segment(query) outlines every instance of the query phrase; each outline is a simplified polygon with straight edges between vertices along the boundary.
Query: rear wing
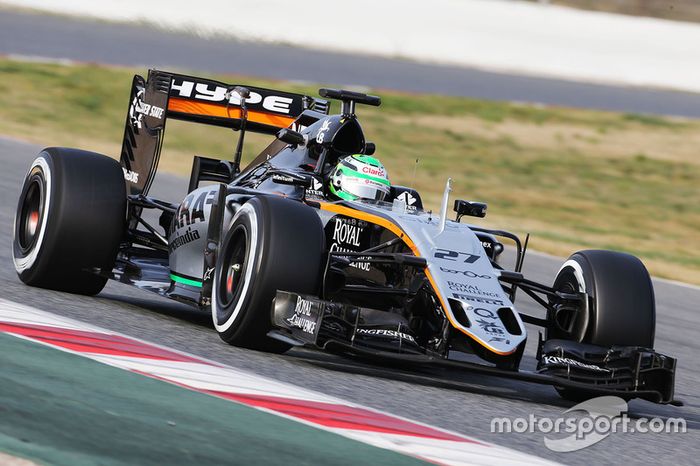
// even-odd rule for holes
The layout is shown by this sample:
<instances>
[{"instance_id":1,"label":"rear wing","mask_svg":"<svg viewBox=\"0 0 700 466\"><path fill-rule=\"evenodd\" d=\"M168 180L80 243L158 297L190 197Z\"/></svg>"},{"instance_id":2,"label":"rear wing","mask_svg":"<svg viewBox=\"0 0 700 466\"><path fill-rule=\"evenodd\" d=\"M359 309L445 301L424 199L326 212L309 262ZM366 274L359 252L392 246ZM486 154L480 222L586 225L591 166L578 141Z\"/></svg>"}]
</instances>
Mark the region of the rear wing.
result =
<instances>
[{"instance_id":1,"label":"rear wing","mask_svg":"<svg viewBox=\"0 0 700 466\"><path fill-rule=\"evenodd\" d=\"M150 69L147 80L135 74L132 85L120 159L129 195L147 194L155 176L162 146L166 120L170 118L204 124L237 129L241 126L240 97L232 91L235 86L213 80ZM311 109L324 114L328 114L329 106L327 101L299 94L256 87L246 86L250 91L250 95L246 100L248 115L246 130L268 134L276 134L279 129L289 127L304 110Z\"/></svg>"}]
</instances>

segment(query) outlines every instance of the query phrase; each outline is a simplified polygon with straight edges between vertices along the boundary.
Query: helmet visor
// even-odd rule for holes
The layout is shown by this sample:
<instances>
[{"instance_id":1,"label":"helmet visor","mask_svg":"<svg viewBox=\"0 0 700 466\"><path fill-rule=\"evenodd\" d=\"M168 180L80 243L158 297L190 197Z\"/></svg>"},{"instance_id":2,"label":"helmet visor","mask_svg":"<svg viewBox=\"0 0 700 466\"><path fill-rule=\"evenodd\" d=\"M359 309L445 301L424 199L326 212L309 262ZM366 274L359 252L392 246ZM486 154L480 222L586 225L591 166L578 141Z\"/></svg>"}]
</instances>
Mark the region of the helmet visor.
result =
<instances>
[{"instance_id":1,"label":"helmet visor","mask_svg":"<svg viewBox=\"0 0 700 466\"><path fill-rule=\"evenodd\" d=\"M389 186L370 179L353 177L346 177L343 182L343 190L348 193L362 199L376 200L381 201L389 194Z\"/></svg>"}]
</instances>

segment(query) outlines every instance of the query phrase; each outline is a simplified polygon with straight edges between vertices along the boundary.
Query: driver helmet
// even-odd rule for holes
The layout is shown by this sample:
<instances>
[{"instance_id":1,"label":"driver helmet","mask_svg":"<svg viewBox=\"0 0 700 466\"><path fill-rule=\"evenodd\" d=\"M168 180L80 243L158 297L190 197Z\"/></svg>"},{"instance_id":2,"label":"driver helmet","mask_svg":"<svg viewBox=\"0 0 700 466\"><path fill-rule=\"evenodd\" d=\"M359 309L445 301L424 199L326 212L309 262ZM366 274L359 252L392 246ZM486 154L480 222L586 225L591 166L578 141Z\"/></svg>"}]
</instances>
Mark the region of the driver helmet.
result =
<instances>
[{"instance_id":1,"label":"driver helmet","mask_svg":"<svg viewBox=\"0 0 700 466\"><path fill-rule=\"evenodd\" d=\"M379 160L373 157L366 155L357 154L344 157L338 163L331 173L329 191L338 198L346 200L384 200L391 190L386 170Z\"/></svg>"}]
</instances>

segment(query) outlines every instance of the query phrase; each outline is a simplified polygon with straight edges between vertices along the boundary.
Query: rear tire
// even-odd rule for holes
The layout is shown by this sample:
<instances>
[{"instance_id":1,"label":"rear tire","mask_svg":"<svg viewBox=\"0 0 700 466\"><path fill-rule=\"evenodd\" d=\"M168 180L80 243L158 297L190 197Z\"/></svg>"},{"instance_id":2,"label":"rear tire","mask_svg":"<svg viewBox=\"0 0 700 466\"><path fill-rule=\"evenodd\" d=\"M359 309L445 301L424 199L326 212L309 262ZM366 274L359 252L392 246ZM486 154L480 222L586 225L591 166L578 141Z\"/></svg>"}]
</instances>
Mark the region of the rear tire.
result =
<instances>
[{"instance_id":1,"label":"rear tire","mask_svg":"<svg viewBox=\"0 0 700 466\"><path fill-rule=\"evenodd\" d=\"M13 261L20 280L28 285L86 295L94 295L101 291L108 279L92 273L93 269L111 270L124 232L126 207L126 194L123 173L118 162L101 154L67 148L49 148L42 151L31 165L23 184L15 219L13 243Z\"/></svg>"},{"instance_id":2,"label":"rear tire","mask_svg":"<svg viewBox=\"0 0 700 466\"><path fill-rule=\"evenodd\" d=\"M639 259L631 255L613 251L595 250L586 250L575 253L564 263L556 277L553 287L559 291L576 292L585 292L589 297L587 313L583 308L569 316L559 316L571 330L554 329L546 331L546 339L563 339L603 346L638 346L653 349L655 330L655 301L652 281L646 268ZM578 401L591 397L588 393L581 390L564 389L558 387L557 390L563 398Z\"/></svg>"},{"instance_id":3,"label":"rear tire","mask_svg":"<svg viewBox=\"0 0 700 466\"><path fill-rule=\"evenodd\" d=\"M320 219L313 209L299 202L273 196L258 196L243 205L235 215L231 227L224 237L217 261L212 294L212 318L216 329L222 339L229 344L270 352L281 353L289 349L290 345L266 336L271 328L272 301L277 290L316 295L320 287L322 271L322 261L325 239Z\"/></svg>"}]
</instances>

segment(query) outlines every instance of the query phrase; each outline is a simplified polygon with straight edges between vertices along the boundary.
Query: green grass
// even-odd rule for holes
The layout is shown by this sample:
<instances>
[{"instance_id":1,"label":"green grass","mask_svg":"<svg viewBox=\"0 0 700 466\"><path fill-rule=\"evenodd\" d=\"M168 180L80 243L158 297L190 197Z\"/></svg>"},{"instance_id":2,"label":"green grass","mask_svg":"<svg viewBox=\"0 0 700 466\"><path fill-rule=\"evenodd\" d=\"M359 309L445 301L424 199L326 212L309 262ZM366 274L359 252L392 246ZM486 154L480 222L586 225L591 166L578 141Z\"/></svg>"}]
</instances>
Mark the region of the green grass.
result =
<instances>
[{"instance_id":1,"label":"green grass","mask_svg":"<svg viewBox=\"0 0 700 466\"><path fill-rule=\"evenodd\" d=\"M484 101L462 98L382 92L383 105L379 108L357 108L368 140L374 141L394 183L418 187L429 207L437 208L446 177L453 177L456 197L489 202L489 217L481 224L533 233L532 248L565 256L580 248L613 248L638 254L654 274L700 284L700 161L696 155L700 142L700 122L651 116ZM77 146L116 156L119 152L132 75L146 70L81 65L67 66L0 60L0 133L48 145ZM188 175L193 154L227 157L233 152L237 135L228 130L172 121L167 128L161 169ZM213 76L224 81L299 91L315 95L316 87L232 76ZM270 142L268 136L249 135L243 160L249 160ZM413 175L416 158L419 162L415 181Z\"/></svg>"}]
</instances>

